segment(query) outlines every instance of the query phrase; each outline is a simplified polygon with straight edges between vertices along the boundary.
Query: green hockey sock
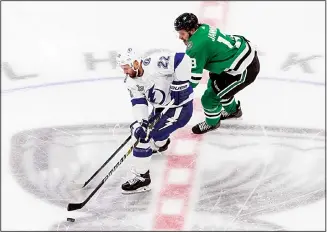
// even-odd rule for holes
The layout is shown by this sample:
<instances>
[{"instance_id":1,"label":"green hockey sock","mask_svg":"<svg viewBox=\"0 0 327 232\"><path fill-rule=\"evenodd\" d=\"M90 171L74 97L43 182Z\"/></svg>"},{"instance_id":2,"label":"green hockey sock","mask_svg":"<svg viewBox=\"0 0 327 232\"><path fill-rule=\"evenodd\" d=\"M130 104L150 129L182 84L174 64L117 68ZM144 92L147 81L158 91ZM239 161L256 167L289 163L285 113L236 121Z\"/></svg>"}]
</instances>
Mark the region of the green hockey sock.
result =
<instances>
[{"instance_id":1,"label":"green hockey sock","mask_svg":"<svg viewBox=\"0 0 327 232\"><path fill-rule=\"evenodd\" d=\"M237 109L237 105L234 97L232 97L228 99L221 99L222 106L223 106L225 111L230 114L234 113Z\"/></svg>"},{"instance_id":2,"label":"green hockey sock","mask_svg":"<svg viewBox=\"0 0 327 232\"><path fill-rule=\"evenodd\" d=\"M221 113L222 109L222 105L220 104L216 109L212 110L208 111L210 110L204 109L205 119L206 123L211 126L217 125L220 120Z\"/></svg>"},{"instance_id":3,"label":"green hockey sock","mask_svg":"<svg viewBox=\"0 0 327 232\"><path fill-rule=\"evenodd\" d=\"M220 101L220 98L216 95L211 86L208 86L203 95L201 98L201 102L204 110L206 121L207 124L211 126L215 125L219 122L222 109L222 105Z\"/></svg>"}]
</instances>

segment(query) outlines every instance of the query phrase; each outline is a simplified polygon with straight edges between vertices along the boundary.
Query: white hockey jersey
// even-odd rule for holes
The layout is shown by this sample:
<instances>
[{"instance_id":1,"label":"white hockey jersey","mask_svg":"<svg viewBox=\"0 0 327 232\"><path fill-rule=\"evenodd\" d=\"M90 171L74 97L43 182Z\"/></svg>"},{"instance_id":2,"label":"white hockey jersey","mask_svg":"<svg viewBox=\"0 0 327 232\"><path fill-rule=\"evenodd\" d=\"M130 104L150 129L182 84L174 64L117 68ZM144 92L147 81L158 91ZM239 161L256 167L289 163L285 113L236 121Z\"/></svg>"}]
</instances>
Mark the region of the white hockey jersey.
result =
<instances>
[{"instance_id":1,"label":"white hockey jersey","mask_svg":"<svg viewBox=\"0 0 327 232\"><path fill-rule=\"evenodd\" d=\"M128 90L129 90L133 107L133 113L136 120L148 119L148 102L155 108L163 107L171 101L170 88L173 81L177 82L181 81L185 82L190 80L191 76L192 63L191 58L184 53L166 52L157 52L143 59L142 60L142 67L144 70L143 76L133 78L127 77L126 82ZM173 107L178 107L192 100L193 98L193 91L185 101L178 105L174 105Z\"/></svg>"}]
</instances>

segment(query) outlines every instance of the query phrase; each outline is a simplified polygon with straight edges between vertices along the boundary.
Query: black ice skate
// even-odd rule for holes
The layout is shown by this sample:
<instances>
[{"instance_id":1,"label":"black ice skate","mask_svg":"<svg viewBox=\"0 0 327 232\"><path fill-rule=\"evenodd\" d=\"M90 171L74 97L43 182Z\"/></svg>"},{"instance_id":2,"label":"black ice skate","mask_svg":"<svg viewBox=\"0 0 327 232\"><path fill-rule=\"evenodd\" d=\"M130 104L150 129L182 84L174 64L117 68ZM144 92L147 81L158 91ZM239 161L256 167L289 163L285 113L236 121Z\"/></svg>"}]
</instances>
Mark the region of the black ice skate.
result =
<instances>
[{"instance_id":1,"label":"black ice skate","mask_svg":"<svg viewBox=\"0 0 327 232\"><path fill-rule=\"evenodd\" d=\"M236 110L235 112L230 114L228 113L224 110L221 112L221 115L220 120L233 119L231 118L237 119L235 118L240 118L242 115L242 111L240 105L240 101L238 101L237 105Z\"/></svg>"},{"instance_id":2,"label":"black ice skate","mask_svg":"<svg viewBox=\"0 0 327 232\"><path fill-rule=\"evenodd\" d=\"M168 138L167 142L162 146L156 149L152 149L152 153L154 154L160 152L158 153L166 151L168 149L170 142L170 138ZM156 145L153 146L156 147Z\"/></svg>"},{"instance_id":3,"label":"black ice skate","mask_svg":"<svg viewBox=\"0 0 327 232\"><path fill-rule=\"evenodd\" d=\"M125 194L131 194L143 192L151 190L149 186L151 182L149 171L149 170L144 174L137 173L135 170L132 170L132 171L135 176L133 179L129 180L123 184L122 185L122 193Z\"/></svg>"},{"instance_id":4,"label":"black ice skate","mask_svg":"<svg viewBox=\"0 0 327 232\"><path fill-rule=\"evenodd\" d=\"M203 134L216 129L219 128L220 124L220 120L217 125L212 126L208 125L205 121L203 122L202 122L196 125L192 128L192 132L195 134Z\"/></svg>"}]
</instances>

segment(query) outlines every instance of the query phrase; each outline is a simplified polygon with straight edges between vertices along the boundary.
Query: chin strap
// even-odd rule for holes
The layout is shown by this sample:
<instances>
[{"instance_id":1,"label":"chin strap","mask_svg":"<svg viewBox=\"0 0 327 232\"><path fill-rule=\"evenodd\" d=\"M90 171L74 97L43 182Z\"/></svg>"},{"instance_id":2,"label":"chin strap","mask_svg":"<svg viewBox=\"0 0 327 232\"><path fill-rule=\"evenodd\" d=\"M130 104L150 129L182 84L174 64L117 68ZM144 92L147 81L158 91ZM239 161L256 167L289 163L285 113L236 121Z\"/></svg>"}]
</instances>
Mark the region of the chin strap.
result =
<instances>
[{"instance_id":1,"label":"chin strap","mask_svg":"<svg viewBox=\"0 0 327 232\"><path fill-rule=\"evenodd\" d=\"M136 71L133 67L133 69L136 73L136 76L138 76L138 71L139 73L138 68Z\"/></svg>"}]
</instances>

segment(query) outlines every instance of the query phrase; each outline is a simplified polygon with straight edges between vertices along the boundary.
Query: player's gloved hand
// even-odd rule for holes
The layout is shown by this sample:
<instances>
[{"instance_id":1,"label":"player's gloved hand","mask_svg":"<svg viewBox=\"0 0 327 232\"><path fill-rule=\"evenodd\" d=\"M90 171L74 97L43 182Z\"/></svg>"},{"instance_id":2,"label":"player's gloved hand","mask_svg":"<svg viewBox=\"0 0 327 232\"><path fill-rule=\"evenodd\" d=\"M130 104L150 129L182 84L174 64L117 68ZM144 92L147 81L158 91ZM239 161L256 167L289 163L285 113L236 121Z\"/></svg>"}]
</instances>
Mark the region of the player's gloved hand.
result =
<instances>
[{"instance_id":1,"label":"player's gloved hand","mask_svg":"<svg viewBox=\"0 0 327 232\"><path fill-rule=\"evenodd\" d=\"M147 140L146 137L146 133L149 124L147 120L142 120L141 122L135 121L135 122L131 124L130 128L131 128L132 135L139 141L133 148L133 155L136 157L146 157L151 156L152 152L149 141L150 141L150 136Z\"/></svg>"},{"instance_id":2,"label":"player's gloved hand","mask_svg":"<svg viewBox=\"0 0 327 232\"><path fill-rule=\"evenodd\" d=\"M147 134L146 131L147 133L148 126L149 124L147 120L143 119L141 122L137 121L133 122L130 126L131 132L133 136L137 139L145 139Z\"/></svg>"},{"instance_id":3,"label":"player's gloved hand","mask_svg":"<svg viewBox=\"0 0 327 232\"><path fill-rule=\"evenodd\" d=\"M174 99L174 105L178 105L185 101L193 91L193 89L190 85L189 81L173 81L171 85L170 86L170 90L171 98Z\"/></svg>"}]
</instances>

